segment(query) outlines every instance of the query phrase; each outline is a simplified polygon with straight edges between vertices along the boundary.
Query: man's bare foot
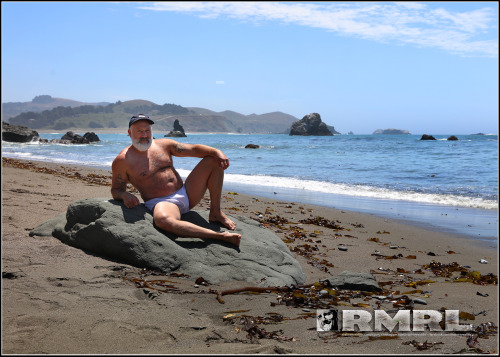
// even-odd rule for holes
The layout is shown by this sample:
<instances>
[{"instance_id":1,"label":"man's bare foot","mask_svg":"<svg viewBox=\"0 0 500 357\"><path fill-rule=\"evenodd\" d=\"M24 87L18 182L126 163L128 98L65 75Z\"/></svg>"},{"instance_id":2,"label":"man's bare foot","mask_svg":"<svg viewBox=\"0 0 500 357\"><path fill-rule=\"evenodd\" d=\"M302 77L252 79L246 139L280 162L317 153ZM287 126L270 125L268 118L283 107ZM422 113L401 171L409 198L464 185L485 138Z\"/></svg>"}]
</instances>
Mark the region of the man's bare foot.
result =
<instances>
[{"instance_id":1,"label":"man's bare foot","mask_svg":"<svg viewBox=\"0 0 500 357\"><path fill-rule=\"evenodd\" d=\"M209 221L218 222L225 226L227 228L231 230L234 230L236 226L234 222L227 217L222 211L220 211L216 213L210 213L209 216Z\"/></svg>"},{"instance_id":2,"label":"man's bare foot","mask_svg":"<svg viewBox=\"0 0 500 357\"><path fill-rule=\"evenodd\" d=\"M222 232L222 237L219 239L229 243L230 243L239 247L241 239L241 235L239 234L226 231L224 232Z\"/></svg>"}]
</instances>

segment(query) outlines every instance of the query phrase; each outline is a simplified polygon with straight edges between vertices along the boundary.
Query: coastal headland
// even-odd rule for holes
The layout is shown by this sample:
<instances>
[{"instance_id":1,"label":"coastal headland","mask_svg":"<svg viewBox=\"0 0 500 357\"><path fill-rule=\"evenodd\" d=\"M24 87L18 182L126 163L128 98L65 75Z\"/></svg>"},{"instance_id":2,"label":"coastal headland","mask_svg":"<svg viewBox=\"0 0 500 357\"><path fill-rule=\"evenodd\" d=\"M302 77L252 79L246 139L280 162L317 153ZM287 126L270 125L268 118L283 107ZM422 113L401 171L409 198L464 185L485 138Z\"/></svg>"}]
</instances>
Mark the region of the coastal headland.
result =
<instances>
[{"instance_id":1,"label":"coastal headland","mask_svg":"<svg viewBox=\"0 0 500 357\"><path fill-rule=\"evenodd\" d=\"M2 159L2 353L9 354L265 354L283 353L304 354L399 354L498 353L498 251L461 236L432 230L369 214L254 196L225 190L222 204L225 212L255 219L283 240L304 270L307 286L288 287L282 290L251 291L245 283L229 282L211 284L200 277L187 276L181 272L167 275L109 259L64 244L54 237L29 236L29 231L65 211L70 203L83 198L110 197L111 173L107 170L40 162ZM384 310L392 316L400 309L445 311L460 310L460 324L473 324L474 332L452 333L443 331L355 333L317 332L316 327L316 311L325 307L333 309ZM382 290L377 292L331 289L320 284L321 280L346 272L371 273ZM197 209L208 209L208 196Z\"/></svg>"}]
</instances>

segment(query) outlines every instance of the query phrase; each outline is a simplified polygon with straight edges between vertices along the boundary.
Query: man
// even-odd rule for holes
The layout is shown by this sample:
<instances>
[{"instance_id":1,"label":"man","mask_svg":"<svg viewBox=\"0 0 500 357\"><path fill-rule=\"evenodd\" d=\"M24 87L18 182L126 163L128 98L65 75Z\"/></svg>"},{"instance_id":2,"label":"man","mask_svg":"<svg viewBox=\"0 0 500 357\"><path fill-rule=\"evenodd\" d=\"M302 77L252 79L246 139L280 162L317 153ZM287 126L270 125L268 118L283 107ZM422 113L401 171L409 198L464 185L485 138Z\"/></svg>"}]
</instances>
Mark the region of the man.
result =
<instances>
[{"instance_id":1,"label":"man","mask_svg":"<svg viewBox=\"0 0 500 357\"><path fill-rule=\"evenodd\" d=\"M122 201L127 208L132 208L140 204L139 199L127 191L127 182L131 183L140 193L146 207L153 212L154 221L157 227L183 237L192 237L217 239L239 246L242 235L228 231L218 232L181 220L181 215L187 212L198 204L204 196L208 187L210 195L210 207L209 220L220 223L230 230L235 230L235 224L221 211L220 202L224 175L224 171L229 165L229 160L220 150L204 145L183 144L170 139L152 139L152 126L153 122L147 115L139 114L130 119L128 132L133 144L122 150L112 163L112 183L111 194L114 199ZM182 157L198 157L202 159L188 176L184 183L173 165L173 156Z\"/></svg>"}]
</instances>

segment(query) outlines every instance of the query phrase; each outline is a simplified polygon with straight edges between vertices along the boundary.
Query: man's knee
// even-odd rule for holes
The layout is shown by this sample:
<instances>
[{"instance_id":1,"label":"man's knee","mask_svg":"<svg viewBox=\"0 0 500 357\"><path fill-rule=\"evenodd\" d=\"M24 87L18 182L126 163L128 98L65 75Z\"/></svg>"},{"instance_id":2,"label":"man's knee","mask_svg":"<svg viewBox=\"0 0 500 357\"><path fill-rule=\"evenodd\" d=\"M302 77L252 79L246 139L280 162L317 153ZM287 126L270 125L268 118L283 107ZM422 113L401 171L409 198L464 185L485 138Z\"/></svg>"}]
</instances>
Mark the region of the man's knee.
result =
<instances>
[{"instance_id":1,"label":"man's knee","mask_svg":"<svg viewBox=\"0 0 500 357\"><path fill-rule=\"evenodd\" d=\"M180 212L177 212L178 208L172 204L163 202L158 204L155 208L153 217L154 219L154 223L160 228L165 230L169 230L174 227L178 220L180 220Z\"/></svg>"},{"instance_id":2,"label":"man's knee","mask_svg":"<svg viewBox=\"0 0 500 357\"><path fill-rule=\"evenodd\" d=\"M155 222L156 226L160 228L168 231L174 228L176 223L179 220L173 217L165 214L159 214L154 216L154 224Z\"/></svg>"},{"instance_id":3,"label":"man's knee","mask_svg":"<svg viewBox=\"0 0 500 357\"><path fill-rule=\"evenodd\" d=\"M204 157L201 162L202 162L208 166L213 170L214 169L222 169L220 166L219 161L217 158L210 156L206 156L208 157Z\"/></svg>"}]
</instances>

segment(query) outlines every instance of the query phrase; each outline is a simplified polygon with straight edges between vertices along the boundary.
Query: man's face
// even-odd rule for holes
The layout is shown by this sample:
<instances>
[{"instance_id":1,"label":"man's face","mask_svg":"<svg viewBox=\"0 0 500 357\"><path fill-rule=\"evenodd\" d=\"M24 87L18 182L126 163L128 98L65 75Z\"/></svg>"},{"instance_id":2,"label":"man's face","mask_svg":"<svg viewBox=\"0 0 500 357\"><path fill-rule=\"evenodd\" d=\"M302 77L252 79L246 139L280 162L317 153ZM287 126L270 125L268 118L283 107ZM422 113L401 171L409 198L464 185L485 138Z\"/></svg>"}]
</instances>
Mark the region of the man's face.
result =
<instances>
[{"instance_id":1,"label":"man's face","mask_svg":"<svg viewBox=\"0 0 500 357\"><path fill-rule=\"evenodd\" d=\"M151 125L148 121L144 120L140 120L131 126L128 131L130 137L132 141L132 145L139 151L143 152L148 150L152 143L152 132Z\"/></svg>"}]
</instances>

